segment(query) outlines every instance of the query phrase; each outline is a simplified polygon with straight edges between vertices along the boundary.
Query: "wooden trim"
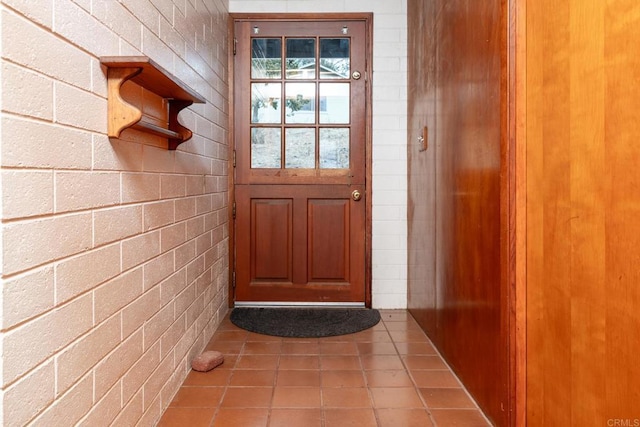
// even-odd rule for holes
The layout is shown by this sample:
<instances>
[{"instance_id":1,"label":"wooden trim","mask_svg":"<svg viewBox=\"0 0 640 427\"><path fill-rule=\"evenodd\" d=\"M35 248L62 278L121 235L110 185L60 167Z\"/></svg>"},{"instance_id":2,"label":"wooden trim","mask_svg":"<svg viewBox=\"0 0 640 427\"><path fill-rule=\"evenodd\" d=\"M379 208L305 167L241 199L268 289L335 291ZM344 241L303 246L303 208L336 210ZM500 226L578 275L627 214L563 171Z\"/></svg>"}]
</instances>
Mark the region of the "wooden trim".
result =
<instances>
[{"instance_id":1,"label":"wooden trim","mask_svg":"<svg viewBox=\"0 0 640 427\"><path fill-rule=\"evenodd\" d=\"M235 202L235 128L233 124L235 119L234 104L234 77L235 23L234 19L229 19L228 24L228 77L229 99L228 145L229 149L228 158L228 209L229 231L229 237L228 298L228 308L234 307L235 294L234 283L235 261L235 221L233 209Z\"/></svg>"},{"instance_id":2,"label":"wooden trim","mask_svg":"<svg viewBox=\"0 0 640 427\"><path fill-rule=\"evenodd\" d=\"M503 63L501 89L503 106L501 120L502 146L501 150L503 154L501 170L503 175L500 201L503 211L501 215L501 238L504 239L501 248L502 253L501 258L501 297L500 301L502 321L501 341L507 345L507 351L503 354L506 367L506 400L503 404L507 412L502 420L509 426L513 425L515 378L514 374L515 370L514 355L515 348L514 335L513 307L515 302L514 293L515 261L515 187L514 183L515 173L515 153L513 125L513 110L515 93L513 89L513 80L514 58L512 48L512 19L511 0L502 3L501 10L501 28L503 36L501 40L501 62Z\"/></svg>"},{"instance_id":3,"label":"wooden trim","mask_svg":"<svg viewBox=\"0 0 640 427\"><path fill-rule=\"evenodd\" d=\"M365 185L367 193L366 202L365 258L365 306L371 308L372 306L372 198L372 134L372 130L373 118L372 114L373 104L372 94L373 76L373 14L363 14L365 21L366 41L366 47L367 73L365 77L367 82L366 89L366 100L367 106L365 120Z\"/></svg>"},{"instance_id":4,"label":"wooden trim","mask_svg":"<svg viewBox=\"0 0 640 427\"><path fill-rule=\"evenodd\" d=\"M336 21L353 20L366 21L368 29L372 29L372 25L373 13L230 13L230 22L253 21L257 20L276 21L299 21L303 20L320 21Z\"/></svg>"},{"instance_id":5,"label":"wooden trim","mask_svg":"<svg viewBox=\"0 0 640 427\"><path fill-rule=\"evenodd\" d=\"M526 0L509 0L509 117L509 129L511 150L510 163L510 194L512 209L510 216L510 254L511 264L509 305L510 309L510 389L512 395L510 425L517 426L526 425L526 392L527 388L526 365L526 266L526 223L526 192L527 188L526 157L526 22Z\"/></svg>"},{"instance_id":6,"label":"wooden trim","mask_svg":"<svg viewBox=\"0 0 640 427\"><path fill-rule=\"evenodd\" d=\"M318 21L343 21L348 20L365 22L366 39L367 71L365 76L366 82L366 97L367 101L365 147L365 192L366 211L365 244L365 305L370 308L372 304L372 165L372 99L373 67L371 63L373 59L373 13L268 13L230 13L229 18L229 70L230 108L229 121L230 125L229 138L230 155L229 178L229 201L230 207L235 199L234 192L234 171L232 163L235 148L234 121L234 55L233 51L234 46L235 26L236 22L261 20L270 21L299 21L303 20ZM233 286L232 282L235 263L235 224L230 208L229 279L229 307L234 307Z\"/></svg>"}]
</instances>

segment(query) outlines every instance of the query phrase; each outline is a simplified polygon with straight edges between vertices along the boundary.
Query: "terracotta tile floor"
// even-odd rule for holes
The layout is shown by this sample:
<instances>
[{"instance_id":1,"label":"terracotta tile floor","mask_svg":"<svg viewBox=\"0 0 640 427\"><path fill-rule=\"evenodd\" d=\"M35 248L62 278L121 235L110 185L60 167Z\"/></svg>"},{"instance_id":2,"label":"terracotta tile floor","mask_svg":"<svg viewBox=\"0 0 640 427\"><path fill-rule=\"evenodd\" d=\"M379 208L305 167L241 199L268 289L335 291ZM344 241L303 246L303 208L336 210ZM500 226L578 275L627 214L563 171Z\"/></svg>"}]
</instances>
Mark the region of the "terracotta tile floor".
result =
<instances>
[{"instance_id":1,"label":"terracotta tile floor","mask_svg":"<svg viewBox=\"0 0 640 427\"><path fill-rule=\"evenodd\" d=\"M382 322L368 330L349 335L318 339L296 339L272 337L251 333L238 328L225 318L206 349L222 351L225 356L224 364L207 373L191 372L160 421L159 426L271 427L358 426L422 427L435 426L485 426L490 425L408 312L403 310L381 310Z\"/></svg>"}]
</instances>

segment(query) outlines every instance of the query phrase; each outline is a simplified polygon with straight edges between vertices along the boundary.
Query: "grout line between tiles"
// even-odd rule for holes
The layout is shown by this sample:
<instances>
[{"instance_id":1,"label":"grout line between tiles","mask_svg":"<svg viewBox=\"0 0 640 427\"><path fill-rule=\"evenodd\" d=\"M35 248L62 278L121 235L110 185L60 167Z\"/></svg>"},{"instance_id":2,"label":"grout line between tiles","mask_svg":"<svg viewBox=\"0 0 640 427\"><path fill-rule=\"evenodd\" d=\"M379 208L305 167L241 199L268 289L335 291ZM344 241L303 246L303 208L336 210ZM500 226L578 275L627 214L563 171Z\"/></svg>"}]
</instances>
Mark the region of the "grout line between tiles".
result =
<instances>
[{"instance_id":1,"label":"grout line between tiles","mask_svg":"<svg viewBox=\"0 0 640 427\"><path fill-rule=\"evenodd\" d=\"M327 361L323 361L323 357L350 357L357 356L358 370L351 370L359 373L362 378L362 383L366 390L369 404L377 425L382 427L382 413L389 410L394 410L411 412L415 410L423 410L433 425L438 426L432 411L441 410L463 410L476 411L484 416L488 426L490 424L468 392L441 355L437 348L432 344L428 336L424 333L424 342L429 344L435 352L429 356L437 356L447 369L437 369L424 371L439 371L452 373L459 387L454 388L461 388L473 404L473 408L466 407L462 408L430 408L408 365L407 357L412 355L409 349L405 349L406 353L401 355L399 345L405 341L397 341L404 336L403 331L407 332L416 330L408 327L410 323L416 323L408 311L402 319L381 319L383 328L378 328L387 334L388 338L380 334L372 334L370 342L367 335L346 337L341 341L338 337L326 340L321 339L308 341L309 343L316 343L312 353L305 352L298 354L302 349L295 349L295 346L286 346L285 342L302 343L307 341L298 341L274 338L261 340L249 334L244 334L242 339L233 339L228 341L241 341L242 343L237 350L238 354L234 355L234 364L228 368L231 372L221 386L223 390L218 404L213 413L210 426L214 425L223 408L222 404L230 389L235 388L231 386L235 374L241 370L242 357L251 356L276 356L275 367L268 370L273 369L273 378L270 383L271 389L268 405L265 409L266 413L267 427L273 421L274 411L281 409L291 410L296 409L310 409L308 408L275 408L274 404L281 371L296 371L300 369L283 369L283 356L315 356L318 360L317 368L302 370L318 372L318 386L312 385L297 386L295 380L289 385L283 385L282 387L318 388L319 397L319 416L320 426L324 427L327 423L327 410L347 410L358 409L348 407L328 408L325 391L329 389L327 373L332 370L325 369ZM405 375L409 378L413 391L417 394L422 408L388 408L376 406L375 396L373 392L376 387L372 387L372 384L365 368L365 356L372 356L371 365L369 371L385 371L384 367L380 367L374 356L391 356L399 358ZM236 329L226 328L220 332L232 332L224 335L237 338L243 334L235 334ZM390 330L387 323L398 323L402 322L406 323L404 330L397 325ZM263 343L264 345L259 344L250 346L256 353L246 354L248 342L253 343ZM230 409L249 409L251 404L247 403L247 407L224 407ZM349 348L346 353L341 353L340 344L347 348L347 342ZM341 388L349 388L352 382L339 381L346 386ZM376 344L383 345L379 354L375 349ZM250 369L244 368L246 370L260 370L260 366L254 365ZM396 387L395 385L380 385L379 388ZM253 388L249 385L243 386L244 382L240 382L239 388L245 387ZM371 348L360 345L362 343L371 344ZM355 348L355 354L349 353L351 347ZM422 387L426 388L450 388L448 387ZM393 346L386 347L382 344L388 343ZM211 341L207 346L213 348ZM386 354L392 350L395 354ZM409 333L408 342L412 338ZM278 347L276 352L272 347ZM368 352L362 352L363 347ZM275 342L280 344L268 344Z\"/></svg>"}]
</instances>

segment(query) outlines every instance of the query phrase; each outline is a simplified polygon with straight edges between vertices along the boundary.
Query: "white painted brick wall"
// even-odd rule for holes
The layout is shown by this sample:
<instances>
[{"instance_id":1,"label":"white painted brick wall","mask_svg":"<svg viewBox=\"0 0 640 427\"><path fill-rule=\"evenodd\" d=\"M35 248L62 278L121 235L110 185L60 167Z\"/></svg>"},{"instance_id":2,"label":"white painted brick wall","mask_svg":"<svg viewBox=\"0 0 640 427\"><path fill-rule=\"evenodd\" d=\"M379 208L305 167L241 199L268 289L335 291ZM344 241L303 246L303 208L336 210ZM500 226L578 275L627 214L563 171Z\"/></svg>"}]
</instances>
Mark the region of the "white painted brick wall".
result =
<instances>
[{"instance_id":1,"label":"white painted brick wall","mask_svg":"<svg viewBox=\"0 0 640 427\"><path fill-rule=\"evenodd\" d=\"M0 424L8 426L31 425L154 425L188 373L190 360L203 349L226 311L228 294L228 210L227 201L228 117L227 34L228 0L0 0L0 255L2 272L0 328ZM150 57L208 99L205 105L194 105L181 113L181 122L194 129L194 138L174 152L148 144L139 136L131 141L109 140L106 135L107 93L105 72L99 63L99 55L142 55Z\"/></svg>"},{"instance_id":2,"label":"white painted brick wall","mask_svg":"<svg viewBox=\"0 0 640 427\"><path fill-rule=\"evenodd\" d=\"M372 286L373 306L377 308L407 308L407 252L406 248L407 232L407 186L406 182L407 170L406 149L407 133L406 126L407 94L406 81L407 47L406 0L230 0L229 7L231 12L239 13L250 12L278 13L373 12L373 130L373 174L372 275Z\"/></svg>"}]
</instances>

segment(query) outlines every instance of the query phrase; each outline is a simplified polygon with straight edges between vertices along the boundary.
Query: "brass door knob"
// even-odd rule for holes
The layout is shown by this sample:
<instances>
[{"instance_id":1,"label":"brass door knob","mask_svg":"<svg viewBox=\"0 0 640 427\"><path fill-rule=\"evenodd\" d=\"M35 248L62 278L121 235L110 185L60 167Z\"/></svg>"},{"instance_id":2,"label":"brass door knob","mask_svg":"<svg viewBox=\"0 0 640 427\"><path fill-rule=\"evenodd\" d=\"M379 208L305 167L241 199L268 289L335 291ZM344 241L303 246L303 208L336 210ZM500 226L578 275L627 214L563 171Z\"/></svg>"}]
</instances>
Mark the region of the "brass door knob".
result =
<instances>
[{"instance_id":1,"label":"brass door knob","mask_svg":"<svg viewBox=\"0 0 640 427\"><path fill-rule=\"evenodd\" d=\"M362 197L362 195L359 190L354 190L351 195L353 200L355 201L359 201Z\"/></svg>"}]
</instances>

